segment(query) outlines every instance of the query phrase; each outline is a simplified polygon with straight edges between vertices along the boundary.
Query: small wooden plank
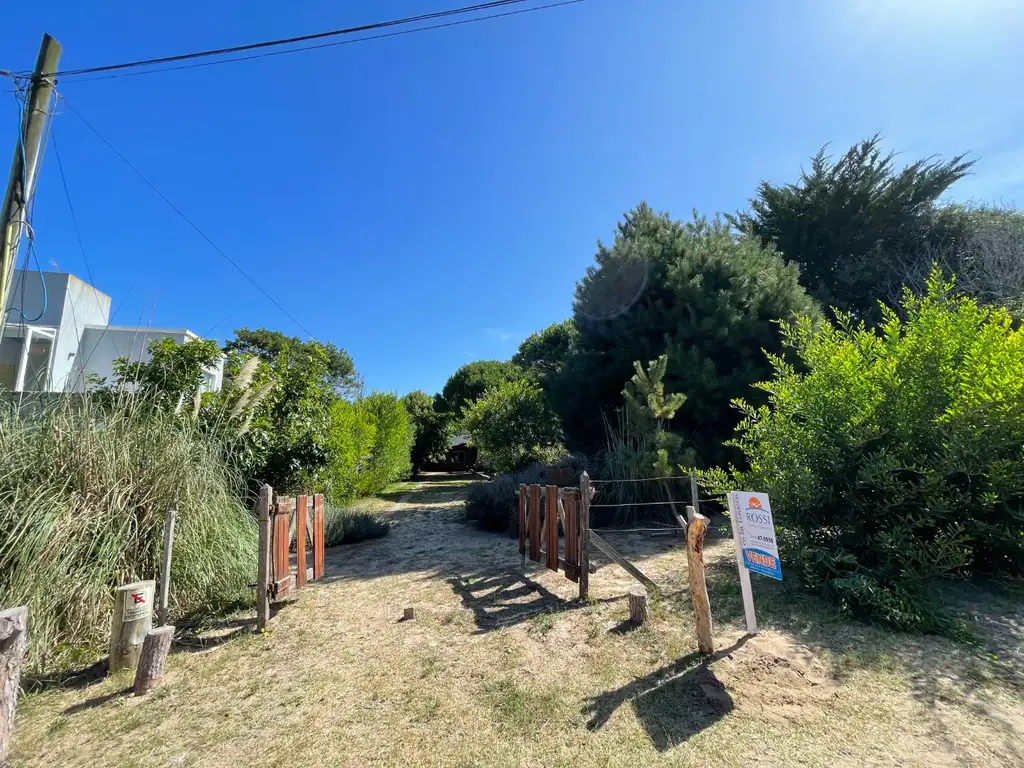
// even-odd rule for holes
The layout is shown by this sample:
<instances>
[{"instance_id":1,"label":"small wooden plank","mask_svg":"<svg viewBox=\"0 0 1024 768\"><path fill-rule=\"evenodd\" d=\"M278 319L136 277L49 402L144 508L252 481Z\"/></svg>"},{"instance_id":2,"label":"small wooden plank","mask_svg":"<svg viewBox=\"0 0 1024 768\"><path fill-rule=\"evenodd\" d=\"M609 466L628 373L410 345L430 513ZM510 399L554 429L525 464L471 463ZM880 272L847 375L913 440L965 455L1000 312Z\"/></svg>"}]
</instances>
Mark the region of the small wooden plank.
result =
<instances>
[{"instance_id":1,"label":"small wooden plank","mask_svg":"<svg viewBox=\"0 0 1024 768\"><path fill-rule=\"evenodd\" d=\"M660 589L656 584L631 563L623 557L613 548L598 534L593 531L587 531L587 539L589 543L593 543L598 549L648 588L648 590L655 594L660 594Z\"/></svg>"},{"instance_id":2,"label":"small wooden plank","mask_svg":"<svg viewBox=\"0 0 1024 768\"><path fill-rule=\"evenodd\" d=\"M325 565L325 519L324 498L323 494L315 494L314 499L313 546L314 555L313 560L313 579L319 579L324 575Z\"/></svg>"},{"instance_id":3,"label":"small wooden plank","mask_svg":"<svg viewBox=\"0 0 1024 768\"><path fill-rule=\"evenodd\" d=\"M529 553L530 559L535 562L540 562L541 534L540 503L541 496L539 485L534 484L529 487L529 506L528 521Z\"/></svg>"},{"instance_id":4,"label":"small wooden plank","mask_svg":"<svg viewBox=\"0 0 1024 768\"><path fill-rule=\"evenodd\" d=\"M291 516L289 512L283 511L279 506L275 508L273 534L273 580L275 587L275 598L280 599L290 594L292 583L290 568L289 546L290 542L290 524Z\"/></svg>"},{"instance_id":5,"label":"small wooden plank","mask_svg":"<svg viewBox=\"0 0 1024 768\"><path fill-rule=\"evenodd\" d=\"M276 581L272 584L271 591L273 598L277 600L281 600L291 595L293 583L293 578L290 574L285 577Z\"/></svg>"},{"instance_id":6,"label":"small wooden plank","mask_svg":"<svg viewBox=\"0 0 1024 768\"><path fill-rule=\"evenodd\" d=\"M299 494L296 505L296 529L298 534L296 538L296 588L301 589L306 583L307 557L306 546L307 542L306 531L307 524L308 496Z\"/></svg>"},{"instance_id":7,"label":"small wooden plank","mask_svg":"<svg viewBox=\"0 0 1024 768\"><path fill-rule=\"evenodd\" d=\"M526 551L527 511L527 493L525 484L521 484L519 488L518 499L518 505L519 511L518 520L519 548L520 554L525 557Z\"/></svg>"},{"instance_id":8,"label":"small wooden plank","mask_svg":"<svg viewBox=\"0 0 1024 768\"><path fill-rule=\"evenodd\" d=\"M548 569L558 571L559 530L558 507L558 486L548 484L545 488L545 513L546 565Z\"/></svg>"}]
</instances>

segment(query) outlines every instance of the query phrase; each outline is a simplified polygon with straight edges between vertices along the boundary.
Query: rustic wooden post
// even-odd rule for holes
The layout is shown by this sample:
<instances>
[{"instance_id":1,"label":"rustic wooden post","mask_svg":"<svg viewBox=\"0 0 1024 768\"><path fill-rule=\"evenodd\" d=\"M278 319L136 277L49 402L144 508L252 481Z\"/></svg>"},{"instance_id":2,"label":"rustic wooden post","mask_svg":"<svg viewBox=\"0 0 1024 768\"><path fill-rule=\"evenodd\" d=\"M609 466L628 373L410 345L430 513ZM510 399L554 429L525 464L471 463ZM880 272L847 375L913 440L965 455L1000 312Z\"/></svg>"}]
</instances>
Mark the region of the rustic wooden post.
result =
<instances>
[{"instance_id":1,"label":"rustic wooden post","mask_svg":"<svg viewBox=\"0 0 1024 768\"><path fill-rule=\"evenodd\" d=\"M14 608L0 611L0 765L4 765L9 751L13 732L21 676L28 645L28 609L26 605Z\"/></svg>"},{"instance_id":2,"label":"rustic wooden post","mask_svg":"<svg viewBox=\"0 0 1024 768\"><path fill-rule=\"evenodd\" d=\"M298 495L296 509L296 559L297 563L296 576L296 589L302 588L307 582L307 559L306 555L307 533L307 495Z\"/></svg>"},{"instance_id":3,"label":"rustic wooden post","mask_svg":"<svg viewBox=\"0 0 1024 768\"><path fill-rule=\"evenodd\" d=\"M158 621L161 626L167 624L169 608L169 592L173 545L173 540L177 511L173 509L168 509L165 518L163 560L161 575L158 608Z\"/></svg>"},{"instance_id":4,"label":"rustic wooden post","mask_svg":"<svg viewBox=\"0 0 1024 768\"><path fill-rule=\"evenodd\" d=\"M707 654L713 653L714 649L712 621L706 582L703 556L704 542L707 529L707 518L695 511L694 507L687 506L687 516L689 521L686 532L688 571L691 599L695 615L695 622L699 652Z\"/></svg>"},{"instance_id":5,"label":"rustic wooden post","mask_svg":"<svg viewBox=\"0 0 1024 768\"><path fill-rule=\"evenodd\" d=\"M646 589L641 586L632 586L627 594L630 620L632 624L639 626L645 622L648 614L648 595Z\"/></svg>"},{"instance_id":6,"label":"rustic wooden post","mask_svg":"<svg viewBox=\"0 0 1024 768\"><path fill-rule=\"evenodd\" d=\"M133 669L137 666L143 643L152 626L155 580L145 580L118 587L115 596L109 651L109 660L108 671L112 674L124 669Z\"/></svg>"},{"instance_id":7,"label":"rustic wooden post","mask_svg":"<svg viewBox=\"0 0 1024 768\"><path fill-rule=\"evenodd\" d=\"M589 600L589 573L590 567L589 550L591 488L589 474L585 471L581 474L580 483L579 536L580 546L579 551L580 563L579 586L579 600Z\"/></svg>"},{"instance_id":8,"label":"rustic wooden post","mask_svg":"<svg viewBox=\"0 0 1024 768\"><path fill-rule=\"evenodd\" d=\"M264 484L260 490L258 505L258 514L259 536L257 590L256 599L257 621L257 629L261 631L265 629L270 617L269 595L270 591L270 561L271 527L270 511L273 492L271 486Z\"/></svg>"},{"instance_id":9,"label":"rustic wooden post","mask_svg":"<svg viewBox=\"0 0 1024 768\"><path fill-rule=\"evenodd\" d=\"M175 626L163 626L148 633L144 640L134 683L134 694L139 695L145 695L163 679L166 660L171 646L175 630Z\"/></svg>"}]
</instances>

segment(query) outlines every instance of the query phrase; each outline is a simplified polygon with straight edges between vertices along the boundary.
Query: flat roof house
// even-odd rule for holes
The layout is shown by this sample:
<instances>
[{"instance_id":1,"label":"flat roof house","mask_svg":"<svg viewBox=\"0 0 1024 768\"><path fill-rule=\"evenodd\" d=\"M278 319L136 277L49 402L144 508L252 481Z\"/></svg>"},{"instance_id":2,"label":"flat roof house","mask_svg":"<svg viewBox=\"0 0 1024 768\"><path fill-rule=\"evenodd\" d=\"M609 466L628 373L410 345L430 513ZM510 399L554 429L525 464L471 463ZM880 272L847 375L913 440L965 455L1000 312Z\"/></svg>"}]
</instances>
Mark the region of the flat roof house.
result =
<instances>
[{"instance_id":1,"label":"flat roof house","mask_svg":"<svg viewBox=\"0 0 1024 768\"><path fill-rule=\"evenodd\" d=\"M19 392L81 392L87 389L89 380L95 376L109 379L113 374L113 363L116 358L126 356L133 361L149 360L148 346L151 340L170 337L179 343L199 337L187 329L172 329L109 325L111 298L73 275L65 273L15 270L6 310L6 324L0 344L0 390ZM219 391L223 377L223 358L204 372L203 390Z\"/></svg>"}]
</instances>

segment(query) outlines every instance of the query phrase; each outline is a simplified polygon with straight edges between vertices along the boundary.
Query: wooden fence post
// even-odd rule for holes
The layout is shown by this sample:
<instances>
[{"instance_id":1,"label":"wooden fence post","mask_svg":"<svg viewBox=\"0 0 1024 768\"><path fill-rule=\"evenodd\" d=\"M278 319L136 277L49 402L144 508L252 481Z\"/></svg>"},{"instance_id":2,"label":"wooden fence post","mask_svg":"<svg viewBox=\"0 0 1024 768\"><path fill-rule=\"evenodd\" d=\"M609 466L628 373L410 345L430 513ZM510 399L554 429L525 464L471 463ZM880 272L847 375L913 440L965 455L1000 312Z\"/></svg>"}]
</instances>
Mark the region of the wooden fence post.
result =
<instances>
[{"instance_id":1,"label":"wooden fence post","mask_svg":"<svg viewBox=\"0 0 1024 768\"><path fill-rule=\"evenodd\" d=\"M158 620L160 625L166 625L168 620L169 600L169 591L171 570L174 530L177 513L175 509L168 509L165 518L163 560L158 607Z\"/></svg>"},{"instance_id":2,"label":"wooden fence post","mask_svg":"<svg viewBox=\"0 0 1024 768\"><path fill-rule=\"evenodd\" d=\"M152 626L155 580L145 580L121 586L116 590L110 640L108 671L112 674L124 669L133 669L137 666L143 643Z\"/></svg>"},{"instance_id":3,"label":"wooden fence post","mask_svg":"<svg viewBox=\"0 0 1024 768\"><path fill-rule=\"evenodd\" d=\"M258 557L258 569L256 602L257 618L257 629L261 631L265 629L270 617L269 595L270 591L270 551L271 529L270 511L273 492L271 486L264 484L260 490L258 505L259 542Z\"/></svg>"},{"instance_id":4,"label":"wooden fence post","mask_svg":"<svg viewBox=\"0 0 1024 768\"><path fill-rule=\"evenodd\" d=\"M143 695L147 693L161 681L164 675L165 663L172 643L175 627L171 626L163 626L148 633L144 640L134 683L134 694Z\"/></svg>"},{"instance_id":5,"label":"wooden fence post","mask_svg":"<svg viewBox=\"0 0 1024 768\"><path fill-rule=\"evenodd\" d=\"M558 561L559 540L558 499L558 486L548 485L545 488L545 525L546 565L548 569L557 571L559 566Z\"/></svg>"},{"instance_id":6,"label":"wooden fence post","mask_svg":"<svg viewBox=\"0 0 1024 768\"><path fill-rule=\"evenodd\" d=\"M590 567L589 554L589 548L591 489L589 474L585 471L581 474L580 483L580 496L579 525L580 547L579 551L580 561L579 588L579 598L584 601L589 599L589 571Z\"/></svg>"},{"instance_id":7,"label":"wooden fence post","mask_svg":"<svg viewBox=\"0 0 1024 768\"><path fill-rule=\"evenodd\" d=\"M21 676L28 645L28 609L26 605L14 608L0 611L0 765L5 765L12 738Z\"/></svg>"},{"instance_id":8,"label":"wooden fence post","mask_svg":"<svg viewBox=\"0 0 1024 768\"><path fill-rule=\"evenodd\" d=\"M518 518L519 550L522 557L522 564L525 568L526 555L527 515L527 486L520 483L518 497Z\"/></svg>"},{"instance_id":9,"label":"wooden fence post","mask_svg":"<svg viewBox=\"0 0 1024 768\"><path fill-rule=\"evenodd\" d=\"M707 527L707 518L695 511L694 507L687 506L687 516L689 521L686 534L688 570L691 599L695 615L695 621L699 652L707 654L713 653L714 647L711 613L706 583L703 555L704 543Z\"/></svg>"}]
</instances>

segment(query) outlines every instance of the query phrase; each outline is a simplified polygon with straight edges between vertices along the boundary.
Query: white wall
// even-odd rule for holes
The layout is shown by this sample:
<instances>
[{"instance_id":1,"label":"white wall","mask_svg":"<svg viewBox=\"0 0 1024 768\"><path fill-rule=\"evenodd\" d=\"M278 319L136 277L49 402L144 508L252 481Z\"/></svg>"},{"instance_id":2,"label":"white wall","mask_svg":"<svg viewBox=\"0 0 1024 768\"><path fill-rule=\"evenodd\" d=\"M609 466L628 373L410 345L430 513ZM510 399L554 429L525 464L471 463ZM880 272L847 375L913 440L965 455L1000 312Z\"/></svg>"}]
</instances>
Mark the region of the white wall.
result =
<instances>
[{"instance_id":1,"label":"white wall","mask_svg":"<svg viewBox=\"0 0 1024 768\"><path fill-rule=\"evenodd\" d=\"M76 381L74 375L78 370L76 360L80 352L81 341L89 326L105 326L109 321L111 298L72 275L68 275L65 301L52 364L51 386L54 391L75 391L80 389L81 381Z\"/></svg>"}]
</instances>

